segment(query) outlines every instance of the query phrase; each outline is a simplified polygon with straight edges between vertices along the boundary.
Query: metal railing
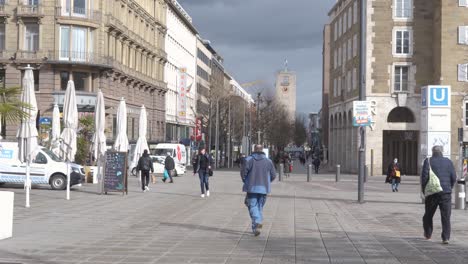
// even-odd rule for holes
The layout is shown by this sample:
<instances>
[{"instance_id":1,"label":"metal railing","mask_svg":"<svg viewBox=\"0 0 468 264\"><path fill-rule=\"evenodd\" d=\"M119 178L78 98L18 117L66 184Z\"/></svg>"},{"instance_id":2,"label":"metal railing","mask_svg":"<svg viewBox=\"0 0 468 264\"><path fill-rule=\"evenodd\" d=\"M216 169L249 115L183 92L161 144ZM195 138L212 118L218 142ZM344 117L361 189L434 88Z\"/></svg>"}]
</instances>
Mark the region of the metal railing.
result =
<instances>
[{"instance_id":1,"label":"metal railing","mask_svg":"<svg viewBox=\"0 0 468 264\"><path fill-rule=\"evenodd\" d=\"M17 51L16 52L15 59L18 60L43 60L47 53L43 51L38 51L19 50Z\"/></svg>"},{"instance_id":2,"label":"metal railing","mask_svg":"<svg viewBox=\"0 0 468 264\"><path fill-rule=\"evenodd\" d=\"M52 62L63 63L84 64L88 64L106 66L110 67L110 58L102 55L98 53L92 52L73 51L69 50L52 50L47 52L45 56L45 60Z\"/></svg>"},{"instance_id":3,"label":"metal railing","mask_svg":"<svg viewBox=\"0 0 468 264\"><path fill-rule=\"evenodd\" d=\"M102 17L102 12L97 10L83 8L71 7L65 7L57 6L56 9L55 13L56 17L60 17L69 19L88 20L97 23L101 21Z\"/></svg>"},{"instance_id":4,"label":"metal railing","mask_svg":"<svg viewBox=\"0 0 468 264\"><path fill-rule=\"evenodd\" d=\"M22 4L17 7L17 15L20 16L40 16L44 15L43 9L42 5L28 5Z\"/></svg>"},{"instance_id":5,"label":"metal railing","mask_svg":"<svg viewBox=\"0 0 468 264\"><path fill-rule=\"evenodd\" d=\"M0 16L4 16L8 15L6 11L5 10L6 5L6 1L0 1Z\"/></svg>"}]
</instances>

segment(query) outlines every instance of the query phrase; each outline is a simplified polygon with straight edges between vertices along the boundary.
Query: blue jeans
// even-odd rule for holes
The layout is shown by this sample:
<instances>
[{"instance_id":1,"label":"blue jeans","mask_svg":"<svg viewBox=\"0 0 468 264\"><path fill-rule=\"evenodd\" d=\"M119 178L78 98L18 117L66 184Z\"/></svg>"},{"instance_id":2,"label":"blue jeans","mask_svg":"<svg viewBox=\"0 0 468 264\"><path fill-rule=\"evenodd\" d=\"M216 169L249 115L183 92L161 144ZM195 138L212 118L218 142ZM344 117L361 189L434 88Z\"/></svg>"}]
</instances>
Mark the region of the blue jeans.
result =
<instances>
[{"instance_id":1,"label":"blue jeans","mask_svg":"<svg viewBox=\"0 0 468 264\"><path fill-rule=\"evenodd\" d=\"M200 181L201 193L204 194L205 194L205 187L207 192L209 189L209 176L207 171L205 170L199 170L198 172Z\"/></svg>"},{"instance_id":2,"label":"blue jeans","mask_svg":"<svg viewBox=\"0 0 468 264\"><path fill-rule=\"evenodd\" d=\"M262 224L263 220L263 208L266 202L267 195L265 194L253 193L247 193L245 200L245 203L248 208L249 212L252 222L252 230L254 231L256 228L258 224Z\"/></svg>"},{"instance_id":3,"label":"blue jeans","mask_svg":"<svg viewBox=\"0 0 468 264\"><path fill-rule=\"evenodd\" d=\"M397 180L396 179L392 179L392 190L394 190L398 189L400 183L395 181Z\"/></svg>"}]
</instances>

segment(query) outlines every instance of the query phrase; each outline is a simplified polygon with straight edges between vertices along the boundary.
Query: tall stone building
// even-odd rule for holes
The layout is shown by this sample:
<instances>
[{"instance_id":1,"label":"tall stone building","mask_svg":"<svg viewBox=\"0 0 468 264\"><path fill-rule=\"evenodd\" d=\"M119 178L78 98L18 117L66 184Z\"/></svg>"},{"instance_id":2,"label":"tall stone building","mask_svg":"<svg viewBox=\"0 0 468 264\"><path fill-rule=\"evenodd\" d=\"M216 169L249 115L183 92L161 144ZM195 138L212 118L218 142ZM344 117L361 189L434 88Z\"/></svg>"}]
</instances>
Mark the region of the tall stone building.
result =
<instances>
[{"instance_id":1,"label":"tall stone building","mask_svg":"<svg viewBox=\"0 0 468 264\"><path fill-rule=\"evenodd\" d=\"M143 103L148 110L148 142L156 142L164 140L165 126L165 94L167 90L163 77L163 68L166 61L166 53L163 48L166 30L166 2L157 0L147 1L61 0L40 0L38 1L1 1L0 6L0 65L0 85L5 87L20 86L25 67L30 64L34 69L35 87L40 117L51 117L54 104L63 105L64 94L68 80L73 80L77 91L77 99L80 115L93 114L96 101L96 92L101 88L104 94L106 106L106 122L108 141L112 143L116 130L116 108L121 97L125 98L128 109L128 134L130 141L136 141L138 134L138 121L139 109ZM12 140L15 136L17 125L7 126L6 137Z\"/></svg>"},{"instance_id":2,"label":"tall stone building","mask_svg":"<svg viewBox=\"0 0 468 264\"><path fill-rule=\"evenodd\" d=\"M275 96L276 100L283 104L285 108L288 113L291 122L295 122L296 110L296 74L288 70L286 65L285 69L277 73L276 80L276 94Z\"/></svg>"},{"instance_id":3,"label":"tall stone building","mask_svg":"<svg viewBox=\"0 0 468 264\"><path fill-rule=\"evenodd\" d=\"M467 38L468 12L466 1L442 0L368 0L366 8L367 15L366 24L366 72L362 73L366 78L365 92L367 101L371 101L373 120L372 126L367 131L366 163L370 166L371 174L385 174L386 167L395 157L399 159L406 174L418 174L425 154L421 152L421 88L428 85L451 85L451 131L450 158L455 162L459 162L457 128L467 129L468 122L466 118L467 102L467 76L466 72L468 44ZM360 0L338 0L329 13L330 35L324 39L327 54L331 59L330 73L324 74L324 82L329 82L329 159L332 166L340 163L342 170L356 172L357 168L358 136L357 129L352 126L352 103L358 99L360 54Z\"/></svg>"}]
</instances>

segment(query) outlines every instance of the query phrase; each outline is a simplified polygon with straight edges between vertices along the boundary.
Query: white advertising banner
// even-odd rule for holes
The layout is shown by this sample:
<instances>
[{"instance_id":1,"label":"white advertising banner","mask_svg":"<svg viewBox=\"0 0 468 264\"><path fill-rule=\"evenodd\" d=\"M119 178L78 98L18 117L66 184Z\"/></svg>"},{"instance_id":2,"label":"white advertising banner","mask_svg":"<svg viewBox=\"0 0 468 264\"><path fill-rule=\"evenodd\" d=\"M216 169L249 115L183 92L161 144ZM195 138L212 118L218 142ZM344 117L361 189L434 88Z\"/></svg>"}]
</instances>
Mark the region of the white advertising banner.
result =
<instances>
[{"instance_id":1,"label":"white advertising banner","mask_svg":"<svg viewBox=\"0 0 468 264\"><path fill-rule=\"evenodd\" d=\"M179 73L177 87L178 92L178 96L177 101L178 101L177 108L177 118L179 122L185 122L187 117L186 111L187 103L187 72L186 68L180 68Z\"/></svg>"}]
</instances>

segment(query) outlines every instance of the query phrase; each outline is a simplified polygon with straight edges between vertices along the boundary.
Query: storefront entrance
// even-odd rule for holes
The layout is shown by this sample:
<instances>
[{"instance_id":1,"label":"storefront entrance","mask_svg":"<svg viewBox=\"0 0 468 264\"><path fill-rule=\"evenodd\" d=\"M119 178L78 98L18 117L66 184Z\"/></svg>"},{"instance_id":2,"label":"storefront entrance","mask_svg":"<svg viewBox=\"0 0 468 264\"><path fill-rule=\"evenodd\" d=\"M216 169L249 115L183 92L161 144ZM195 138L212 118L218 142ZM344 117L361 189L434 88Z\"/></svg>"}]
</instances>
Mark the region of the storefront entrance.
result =
<instances>
[{"instance_id":1,"label":"storefront entrance","mask_svg":"<svg viewBox=\"0 0 468 264\"><path fill-rule=\"evenodd\" d=\"M394 158L398 158L399 162L402 167L402 172L407 175L419 175L418 167L419 131L397 131L387 130L383 132L383 158L382 162L383 174L387 174L388 165L392 162Z\"/></svg>"}]
</instances>

